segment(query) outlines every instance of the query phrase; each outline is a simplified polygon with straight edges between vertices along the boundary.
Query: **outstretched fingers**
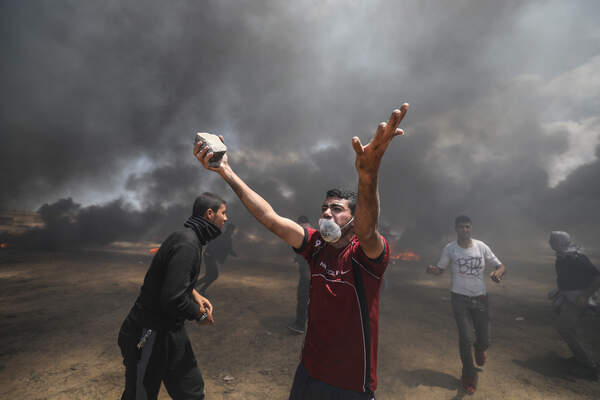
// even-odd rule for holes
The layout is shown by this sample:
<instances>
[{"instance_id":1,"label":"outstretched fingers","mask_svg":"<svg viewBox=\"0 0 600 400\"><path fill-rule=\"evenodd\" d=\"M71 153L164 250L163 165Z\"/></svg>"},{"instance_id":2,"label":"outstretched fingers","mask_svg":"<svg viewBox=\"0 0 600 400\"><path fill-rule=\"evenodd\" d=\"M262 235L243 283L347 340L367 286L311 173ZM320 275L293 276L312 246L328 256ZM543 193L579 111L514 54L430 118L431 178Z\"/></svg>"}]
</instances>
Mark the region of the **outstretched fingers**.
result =
<instances>
[{"instance_id":1,"label":"outstretched fingers","mask_svg":"<svg viewBox=\"0 0 600 400\"><path fill-rule=\"evenodd\" d=\"M363 147L359 138L355 136L355 137L352 138L352 144L353 148L357 155L361 155L364 151L364 147Z\"/></svg>"},{"instance_id":2,"label":"outstretched fingers","mask_svg":"<svg viewBox=\"0 0 600 400\"><path fill-rule=\"evenodd\" d=\"M405 102L399 109L395 109L391 114L388 123L383 122L379 124L378 128L375 134L374 141L376 143L389 143L393 137L400 135L404 135L404 130L397 128L401 122L406 114L409 104Z\"/></svg>"},{"instance_id":3,"label":"outstretched fingers","mask_svg":"<svg viewBox=\"0 0 600 400\"><path fill-rule=\"evenodd\" d=\"M392 113L389 120L388 125L388 131L392 137L404 133L398 133L398 127L401 122L406 114L408 109L409 105L408 103L404 103L399 109L395 109Z\"/></svg>"},{"instance_id":4,"label":"outstretched fingers","mask_svg":"<svg viewBox=\"0 0 600 400\"><path fill-rule=\"evenodd\" d=\"M390 124L383 122L381 122L378 126L374 136L374 140L372 140L376 143L380 143L385 141L386 139L386 133Z\"/></svg>"}]
</instances>

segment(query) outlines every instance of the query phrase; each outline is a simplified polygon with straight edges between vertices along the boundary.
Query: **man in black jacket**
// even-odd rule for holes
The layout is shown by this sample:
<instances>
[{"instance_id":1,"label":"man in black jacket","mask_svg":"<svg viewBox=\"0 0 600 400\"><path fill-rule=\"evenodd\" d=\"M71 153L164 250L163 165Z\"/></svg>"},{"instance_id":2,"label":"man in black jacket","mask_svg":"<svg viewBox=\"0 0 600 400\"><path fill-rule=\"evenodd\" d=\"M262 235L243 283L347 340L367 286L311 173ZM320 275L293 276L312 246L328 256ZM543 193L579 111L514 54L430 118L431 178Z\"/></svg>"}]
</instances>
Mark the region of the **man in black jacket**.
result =
<instances>
[{"instance_id":1,"label":"man in black jacket","mask_svg":"<svg viewBox=\"0 0 600 400\"><path fill-rule=\"evenodd\" d=\"M146 274L140 294L120 329L118 342L126 369L125 384L122 400L156 399L162 382L172 399L204 399L204 382L196 361L184 324L185 320L196 320L199 324L212 323L212 304L194 289L200 272L202 252L202 246L219 235L224 224L227 220L225 200L207 191L195 199L192 216L184 223L186 229L175 232L166 238L154 257Z\"/></svg>"},{"instance_id":2,"label":"man in black jacket","mask_svg":"<svg viewBox=\"0 0 600 400\"><path fill-rule=\"evenodd\" d=\"M581 248L572 242L569 234L563 231L552 231L550 237L549 244L556 253L555 267L557 276L557 285L558 291L554 291L551 296L555 310L557 314L556 323L557 330L572 352L577 365L570 371L573 375L584 378L598 379L598 366L589 352L578 338L576 332L576 328L591 295L600 288L600 272L583 252Z\"/></svg>"}]
</instances>

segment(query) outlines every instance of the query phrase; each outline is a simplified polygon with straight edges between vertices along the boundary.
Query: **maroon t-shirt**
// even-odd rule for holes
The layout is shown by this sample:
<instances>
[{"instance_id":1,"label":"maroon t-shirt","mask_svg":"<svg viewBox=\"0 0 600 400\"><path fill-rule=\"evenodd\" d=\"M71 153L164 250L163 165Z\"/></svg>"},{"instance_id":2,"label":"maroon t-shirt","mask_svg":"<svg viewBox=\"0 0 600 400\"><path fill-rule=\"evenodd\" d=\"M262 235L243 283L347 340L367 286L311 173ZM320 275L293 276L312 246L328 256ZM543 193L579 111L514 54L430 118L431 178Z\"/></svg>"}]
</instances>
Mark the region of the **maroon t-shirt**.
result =
<instances>
[{"instance_id":1,"label":"maroon t-shirt","mask_svg":"<svg viewBox=\"0 0 600 400\"><path fill-rule=\"evenodd\" d=\"M370 390L375 391L377 384L376 370L377 366L379 295L383 274L388 264L390 249L384 238L384 251L378 259L373 260L367 257L360 246L356 235L345 248L338 249L326 243L317 230L306 228L305 241L300 249L294 249L306 258L310 265L311 273L310 299L308 307L308 324L302 354L302 362L311 377L337 387L362 392L366 391L367 384L366 361L366 345L370 346ZM359 267L362 279L369 312L370 344L365 343L358 292L355 282L352 264L353 258Z\"/></svg>"}]
</instances>

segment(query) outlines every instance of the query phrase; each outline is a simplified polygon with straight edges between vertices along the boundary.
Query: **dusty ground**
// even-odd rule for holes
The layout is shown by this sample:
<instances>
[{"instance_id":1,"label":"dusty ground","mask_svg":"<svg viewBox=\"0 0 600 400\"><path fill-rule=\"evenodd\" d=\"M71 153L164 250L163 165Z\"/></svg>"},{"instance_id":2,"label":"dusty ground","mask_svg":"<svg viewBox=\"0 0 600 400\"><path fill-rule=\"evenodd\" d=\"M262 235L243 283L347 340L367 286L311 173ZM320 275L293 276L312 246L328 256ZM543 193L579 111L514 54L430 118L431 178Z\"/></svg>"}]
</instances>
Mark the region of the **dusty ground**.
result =
<instances>
[{"instance_id":1,"label":"dusty ground","mask_svg":"<svg viewBox=\"0 0 600 400\"><path fill-rule=\"evenodd\" d=\"M141 247L46 253L25 253L15 249L1 249L0 254L0 399L118 399L123 381L123 369L116 339L120 324L135 299L151 256L145 244ZM188 328L206 383L208 399L286 399L298 358L303 337L291 335L285 328L294 313L297 271L290 258L259 262L235 258L221 270L221 277L208 292L215 307L216 325L203 328L189 323ZM554 286L552 264L505 260L511 272L500 286L488 283L492 305L492 346L486 366L480 374L479 389L472 399L600 399L600 383L571 379L566 375L559 358L570 356L552 328L552 315L545 294ZM456 330L450 309L447 276L432 277L424 273L424 264L390 264L387 275L388 285L382 296L378 400L403 399L450 399L463 397L458 388L459 363ZM584 323L587 338L595 351L600 351L599 318L588 318ZM161 398L169 398L163 390Z\"/></svg>"}]
</instances>

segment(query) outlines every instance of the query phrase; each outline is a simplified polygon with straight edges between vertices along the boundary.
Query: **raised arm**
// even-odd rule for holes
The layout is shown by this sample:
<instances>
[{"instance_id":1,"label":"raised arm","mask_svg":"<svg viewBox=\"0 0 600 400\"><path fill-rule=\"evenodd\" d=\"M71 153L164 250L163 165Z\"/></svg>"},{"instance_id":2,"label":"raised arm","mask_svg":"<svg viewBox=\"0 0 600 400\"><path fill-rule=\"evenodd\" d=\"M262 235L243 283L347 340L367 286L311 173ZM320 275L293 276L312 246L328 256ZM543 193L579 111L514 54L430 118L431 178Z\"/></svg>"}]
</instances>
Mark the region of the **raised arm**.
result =
<instances>
[{"instance_id":1,"label":"raised arm","mask_svg":"<svg viewBox=\"0 0 600 400\"><path fill-rule=\"evenodd\" d=\"M304 239L304 229L298 224L290 219L282 217L275 212L269 203L253 190L233 171L228 162L227 154L224 155L218 168L207 165L213 153L207 153L208 148L200 149L200 144L194 147L194 154L206 169L217 172L230 186L250 213L264 226L294 248L300 248Z\"/></svg>"},{"instance_id":2,"label":"raised arm","mask_svg":"<svg viewBox=\"0 0 600 400\"><path fill-rule=\"evenodd\" d=\"M359 137L353 137L352 144L356 154L356 167L358 174L358 198L355 213L354 229L363 250L368 257L375 258L379 256L384 249L384 242L377 230L377 225L379 214L378 173L382 157L394 137L404 133L398 127L405 115L409 106L406 102L400 108L393 111L388 123L383 122L379 125L373 138L366 146L362 146Z\"/></svg>"}]
</instances>

